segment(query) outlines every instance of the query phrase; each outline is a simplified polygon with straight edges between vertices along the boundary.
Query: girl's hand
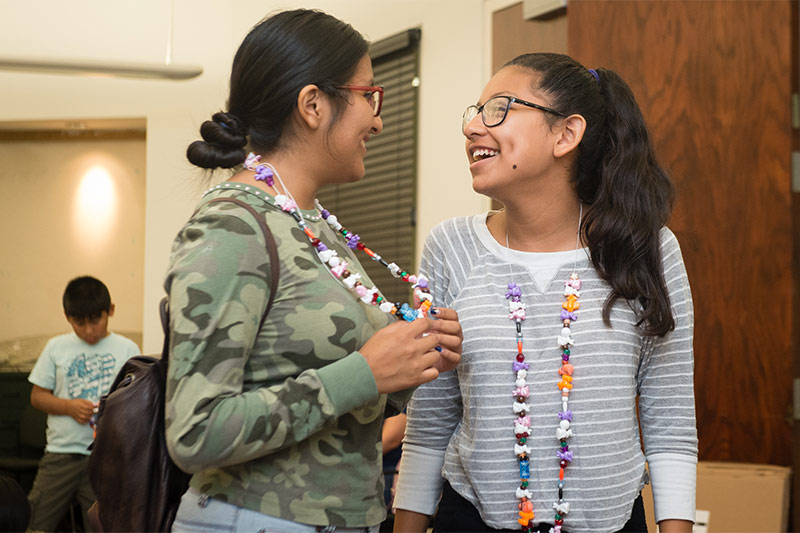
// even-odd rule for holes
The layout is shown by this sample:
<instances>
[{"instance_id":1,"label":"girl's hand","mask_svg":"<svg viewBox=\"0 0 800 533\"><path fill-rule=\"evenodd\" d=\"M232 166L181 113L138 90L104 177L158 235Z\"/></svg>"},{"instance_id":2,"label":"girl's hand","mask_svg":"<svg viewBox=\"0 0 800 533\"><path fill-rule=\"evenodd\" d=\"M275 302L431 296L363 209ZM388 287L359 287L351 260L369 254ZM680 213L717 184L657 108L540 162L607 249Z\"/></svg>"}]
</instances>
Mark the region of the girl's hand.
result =
<instances>
[{"instance_id":1,"label":"girl's hand","mask_svg":"<svg viewBox=\"0 0 800 533\"><path fill-rule=\"evenodd\" d=\"M400 321L377 331L364 345L360 351L366 360L374 376L379 394L399 391L431 381L438 376L440 363L443 358L444 348L441 353L435 349L441 342L442 335L434 333L424 336L422 334L434 329L434 321L424 318L410 322Z\"/></svg>"},{"instance_id":2,"label":"girl's hand","mask_svg":"<svg viewBox=\"0 0 800 533\"><path fill-rule=\"evenodd\" d=\"M442 348L442 357L436 367L439 372L444 372L452 370L457 366L461 359L462 349L463 335L457 313L455 310L448 308L434 308L436 320L431 321L433 325L430 331L439 335L439 341Z\"/></svg>"}]
</instances>

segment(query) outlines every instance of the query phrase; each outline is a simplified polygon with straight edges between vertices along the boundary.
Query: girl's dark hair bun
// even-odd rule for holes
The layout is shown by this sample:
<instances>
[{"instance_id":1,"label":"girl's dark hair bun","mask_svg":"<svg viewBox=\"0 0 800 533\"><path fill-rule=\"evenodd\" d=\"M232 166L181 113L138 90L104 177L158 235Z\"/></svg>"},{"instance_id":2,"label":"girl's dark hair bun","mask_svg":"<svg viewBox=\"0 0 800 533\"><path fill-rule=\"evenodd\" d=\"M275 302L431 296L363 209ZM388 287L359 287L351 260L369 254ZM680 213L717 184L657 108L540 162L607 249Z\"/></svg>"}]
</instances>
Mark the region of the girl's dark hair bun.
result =
<instances>
[{"instance_id":1,"label":"girl's dark hair bun","mask_svg":"<svg viewBox=\"0 0 800 533\"><path fill-rule=\"evenodd\" d=\"M212 116L212 120L206 121L201 125L200 132L203 139L191 143L187 150L187 157L191 163L199 167L208 169L225 168L232 168L242 163L246 155L244 148L247 144L247 137L246 126L233 114L222 112L217 112Z\"/></svg>"}]
</instances>

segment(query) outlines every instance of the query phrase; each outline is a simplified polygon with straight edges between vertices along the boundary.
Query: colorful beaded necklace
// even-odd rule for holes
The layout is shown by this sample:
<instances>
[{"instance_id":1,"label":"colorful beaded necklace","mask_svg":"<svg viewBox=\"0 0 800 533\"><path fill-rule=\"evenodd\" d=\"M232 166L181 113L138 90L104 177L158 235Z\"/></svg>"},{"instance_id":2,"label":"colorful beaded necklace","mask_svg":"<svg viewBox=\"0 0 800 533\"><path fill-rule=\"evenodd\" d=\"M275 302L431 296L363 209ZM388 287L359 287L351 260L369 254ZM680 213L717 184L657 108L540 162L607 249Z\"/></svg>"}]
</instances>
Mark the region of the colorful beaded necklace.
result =
<instances>
[{"instance_id":1,"label":"colorful beaded necklace","mask_svg":"<svg viewBox=\"0 0 800 533\"><path fill-rule=\"evenodd\" d=\"M276 179L283 190L283 194L277 194L274 198L275 203L284 211L292 215L300 228L308 238L318 257L332 275L366 304L378 306L381 311L391 314L410 322L428 316L433 303L426 277L409 274L394 263L388 263L378 254L369 248L361 241L359 236L343 227L336 216L325 210L315 198L315 206L321 216L335 232L343 238L349 248L362 251L373 260L387 268L393 276L413 285L414 307L407 304L393 303L385 300L376 287L369 288L362 284L360 274L347 269L348 264L344 259L340 258L335 250L329 248L317 237L306 223L294 199L275 168L271 164L261 161L261 156L249 152L243 167L256 173L255 180L266 182L267 186L275 188Z\"/></svg>"},{"instance_id":2,"label":"colorful beaded necklace","mask_svg":"<svg viewBox=\"0 0 800 533\"><path fill-rule=\"evenodd\" d=\"M565 469L573 461L573 452L569 450L567 440L573 435L570 427L573 417L568 405L569 394L573 386L573 366L570 362L571 347L574 343L570 326L577 318L576 312L580 306L578 299L580 295L581 282L576 270L578 248L580 244L580 223L582 216L582 205L580 205L575 261L572 274L564 283L565 288L564 293L565 298L560 315L562 326L557 342L562 351L561 365L558 371L561 378L557 385L561 392L561 411L557 413L559 424L555 433L560 445L555 457L559 460L558 500L551 505L555 512L554 526L549 533L560 533L565 517L569 512L570 504L563 499ZM509 320L515 323L517 352L512 367L516 377L516 387L511 394L515 399L512 408L516 417L514 425L516 442L513 450L518 460L520 485L516 490L516 496L520 501L518 522L524 532L530 533L535 531L533 524L534 515L532 494L529 488L530 472L530 449L526 444L531 432L530 427L529 406L526 402L530 392L526 379L529 365L524 361L522 323L526 318L521 289L513 281L508 283L508 291L504 297L509 301ZM508 248L508 237L506 233L506 247Z\"/></svg>"}]
</instances>

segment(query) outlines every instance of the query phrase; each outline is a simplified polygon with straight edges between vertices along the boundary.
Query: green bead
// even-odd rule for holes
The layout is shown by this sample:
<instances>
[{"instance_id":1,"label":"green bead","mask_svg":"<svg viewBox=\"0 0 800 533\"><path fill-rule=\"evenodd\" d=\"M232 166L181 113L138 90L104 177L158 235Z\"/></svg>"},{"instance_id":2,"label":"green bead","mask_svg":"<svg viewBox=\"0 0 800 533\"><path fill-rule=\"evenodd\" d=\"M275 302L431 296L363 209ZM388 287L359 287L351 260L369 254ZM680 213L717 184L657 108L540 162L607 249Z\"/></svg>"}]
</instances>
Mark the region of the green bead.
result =
<instances>
[{"instance_id":1,"label":"green bead","mask_svg":"<svg viewBox=\"0 0 800 533\"><path fill-rule=\"evenodd\" d=\"M381 296L378 296L376 300L376 303L380 303L385 299Z\"/></svg>"},{"instance_id":2,"label":"green bead","mask_svg":"<svg viewBox=\"0 0 800 533\"><path fill-rule=\"evenodd\" d=\"M563 352L566 355L570 355L571 352L570 351L568 348L565 348Z\"/></svg>"},{"instance_id":3,"label":"green bead","mask_svg":"<svg viewBox=\"0 0 800 533\"><path fill-rule=\"evenodd\" d=\"M562 448L566 448L567 447L567 443L566 441L562 441L561 440L560 445Z\"/></svg>"},{"instance_id":4,"label":"green bead","mask_svg":"<svg viewBox=\"0 0 800 533\"><path fill-rule=\"evenodd\" d=\"M560 514L556 513L554 518L556 519L554 520L561 520L562 518L562 516Z\"/></svg>"},{"instance_id":5,"label":"green bead","mask_svg":"<svg viewBox=\"0 0 800 533\"><path fill-rule=\"evenodd\" d=\"M521 486L523 489L528 487L529 486L529 482L527 481L522 481Z\"/></svg>"},{"instance_id":6,"label":"green bead","mask_svg":"<svg viewBox=\"0 0 800 533\"><path fill-rule=\"evenodd\" d=\"M526 438L522 437L524 438L520 438L519 443L521 444L525 444L526 442Z\"/></svg>"}]
</instances>

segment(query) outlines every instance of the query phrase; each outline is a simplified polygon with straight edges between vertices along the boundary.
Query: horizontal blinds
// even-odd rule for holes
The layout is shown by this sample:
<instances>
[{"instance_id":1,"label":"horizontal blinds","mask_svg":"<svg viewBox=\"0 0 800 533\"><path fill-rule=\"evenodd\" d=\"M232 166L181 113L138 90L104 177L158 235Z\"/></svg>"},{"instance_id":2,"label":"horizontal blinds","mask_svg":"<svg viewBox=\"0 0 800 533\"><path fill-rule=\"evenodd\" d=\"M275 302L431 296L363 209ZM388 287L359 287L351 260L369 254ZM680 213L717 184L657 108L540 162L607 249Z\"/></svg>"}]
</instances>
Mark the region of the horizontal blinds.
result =
<instances>
[{"instance_id":1,"label":"horizontal blinds","mask_svg":"<svg viewBox=\"0 0 800 533\"><path fill-rule=\"evenodd\" d=\"M344 227L360 235L362 241L388 262L394 262L409 272L415 270L415 221L416 199L418 76L419 57L418 46L420 30L414 29L375 43L371 47L375 83L385 87L385 97L381 113L383 132L369 140L365 162L365 177L358 182L324 187L317 194L323 206L336 215ZM368 259L367 255L359 254L360 259L370 277L385 296L393 302L407 302L409 295L409 285L397 280L381 265Z\"/></svg>"}]
</instances>

